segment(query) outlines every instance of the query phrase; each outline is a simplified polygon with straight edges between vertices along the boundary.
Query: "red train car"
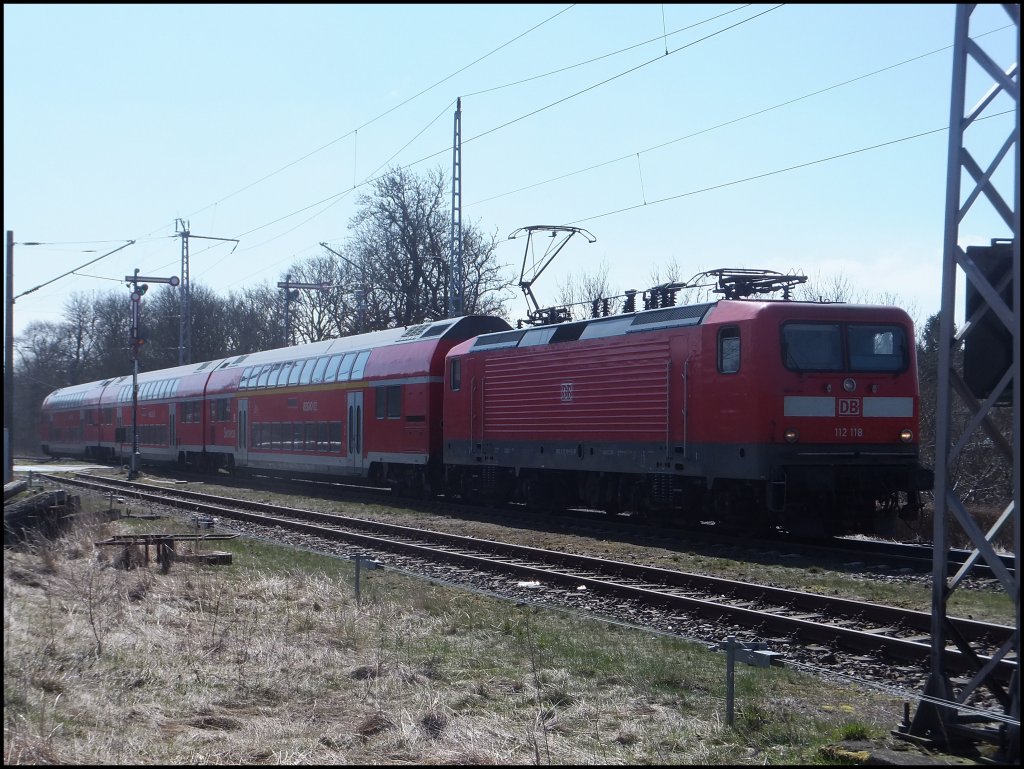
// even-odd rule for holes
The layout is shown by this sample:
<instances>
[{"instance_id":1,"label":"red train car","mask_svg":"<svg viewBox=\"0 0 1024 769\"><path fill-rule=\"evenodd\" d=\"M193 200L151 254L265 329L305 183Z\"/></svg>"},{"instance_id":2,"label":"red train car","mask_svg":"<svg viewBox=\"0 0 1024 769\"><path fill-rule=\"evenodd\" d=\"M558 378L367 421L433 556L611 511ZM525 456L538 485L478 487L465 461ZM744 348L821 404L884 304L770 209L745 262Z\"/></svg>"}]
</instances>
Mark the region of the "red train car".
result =
<instances>
[{"instance_id":1,"label":"red train car","mask_svg":"<svg viewBox=\"0 0 1024 769\"><path fill-rule=\"evenodd\" d=\"M53 392L44 399L39 428L39 435L43 452L47 454L83 456L91 459L100 446L95 424L97 410L102 388L97 382L63 388Z\"/></svg>"},{"instance_id":2,"label":"red train car","mask_svg":"<svg viewBox=\"0 0 1024 769\"><path fill-rule=\"evenodd\" d=\"M244 355L138 374L138 414L133 417L131 376L56 390L43 403L40 440L45 454L128 460L132 447L132 424L138 427L139 463L176 463L205 469L264 470L296 476L355 476L413 491L436 487L443 475L441 468L442 383L445 355L452 346L477 334L510 328L504 320L483 316L470 316ZM106 441L99 440L94 413L106 413Z\"/></svg>"},{"instance_id":3,"label":"red train car","mask_svg":"<svg viewBox=\"0 0 1024 769\"><path fill-rule=\"evenodd\" d=\"M358 477L412 492L430 491L556 507L581 506L682 521L709 520L834 532L883 530L897 515L917 512L920 490L931 489L931 474L918 464L918 383L912 321L894 307L730 299L515 330L499 318L469 316L139 374L138 416L133 418L129 375L57 390L43 404L40 439L45 453L129 461L135 419L141 463L174 462L199 468L274 472L292 476Z\"/></svg>"},{"instance_id":4,"label":"red train car","mask_svg":"<svg viewBox=\"0 0 1024 769\"><path fill-rule=\"evenodd\" d=\"M630 510L678 520L735 519L762 524L808 524L831 531L874 530L882 519L916 508L919 489L930 488L930 479L918 464L918 386L912 321L903 311L890 307L770 301L720 301L485 335L459 345L448 354L445 392L444 457L450 487L462 495L517 499L530 504L584 506L616 512Z\"/></svg>"},{"instance_id":5,"label":"red train car","mask_svg":"<svg viewBox=\"0 0 1024 769\"><path fill-rule=\"evenodd\" d=\"M264 469L296 475L355 476L409 490L424 488L440 475L442 379L445 353L458 342L483 332L509 327L503 320L482 316L470 316L257 353L226 360L212 370L205 390L210 440L205 449L207 461L235 468Z\"/></svg>"}]
</instances>

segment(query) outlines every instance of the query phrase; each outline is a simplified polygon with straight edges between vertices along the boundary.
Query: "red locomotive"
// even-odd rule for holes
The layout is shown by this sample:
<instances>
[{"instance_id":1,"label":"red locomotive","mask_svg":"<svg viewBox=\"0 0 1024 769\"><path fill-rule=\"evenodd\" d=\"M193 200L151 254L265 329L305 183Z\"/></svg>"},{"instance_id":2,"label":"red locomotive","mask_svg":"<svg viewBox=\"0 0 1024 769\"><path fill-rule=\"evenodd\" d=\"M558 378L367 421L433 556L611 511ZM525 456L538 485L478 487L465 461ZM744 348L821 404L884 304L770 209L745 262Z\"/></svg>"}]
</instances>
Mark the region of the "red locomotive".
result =
<instances>
[{"instance_id":1,"label":"red locomotive","mask_svg":"<svg viewBox=\"0 0 1024 769\"><path fill-rule=\"evenodd\" d=\"M892 307L735 300L664 308L633 314L484 335L460 345L449 352L444 406L445 462L449 487L467 496L489 496L537 505L557 504L620 511L642 511L673 520L731 520L835 531L877 530L876 512L893 521L897 511L916 511L919 490L931 487L930 475L918 465L918 385L912 322L905 312Z\"/></svg>"},{"instance_id":2,"label":"red locomotive","mask_svg":"<svg viewBox=\"0 0 1024 769\"><path fill-rule=\"evenodd\" d=\"M515 330L498 317L470 316L223 359L139 375L138 427L141 462L172 462L212 469L273 471L293 476L355 476L402 489L550 507L582 507L636 513L674 522L710 520L835 532L874 531L919 507L919 491L932 488L930 473L918 464L918 383L912 322L904 311L892 307L730 298ZM43 402L41 434L44 453L125 461L131 450L131 376L60 389Z\"/></svg>"}]
</instances>

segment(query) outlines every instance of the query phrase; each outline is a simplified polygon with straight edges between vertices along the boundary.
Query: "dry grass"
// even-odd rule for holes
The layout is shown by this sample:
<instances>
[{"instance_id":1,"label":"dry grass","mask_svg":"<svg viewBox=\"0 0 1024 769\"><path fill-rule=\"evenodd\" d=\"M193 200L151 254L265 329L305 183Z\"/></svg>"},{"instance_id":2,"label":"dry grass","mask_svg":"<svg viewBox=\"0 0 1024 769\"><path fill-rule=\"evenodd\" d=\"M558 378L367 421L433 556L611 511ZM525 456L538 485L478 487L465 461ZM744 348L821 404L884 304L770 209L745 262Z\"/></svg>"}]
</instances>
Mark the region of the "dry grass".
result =
<instances>
[{"instance_id":1,"label":"dry grass","mask_svg":"<svg viewBox=\"0 0 1024 769\"><path fill-rule=\"evenodd\" d=\"M383 764L828 763L818 749L833 736L858 725L881 741L903 713L901 701L850 687L832 686L786 670L738 670L737 728L724 726L724 659L701 647L441 588L386 572L363 572L362 604L354 602L351 564L246 542L237 545L231 567L202 567L179 563L165 575L155 565L127 570L115 567L115 554L91 544L111 532L83 526L58 541L4 554L4 763Z\"/></svg>"}]
</instances>

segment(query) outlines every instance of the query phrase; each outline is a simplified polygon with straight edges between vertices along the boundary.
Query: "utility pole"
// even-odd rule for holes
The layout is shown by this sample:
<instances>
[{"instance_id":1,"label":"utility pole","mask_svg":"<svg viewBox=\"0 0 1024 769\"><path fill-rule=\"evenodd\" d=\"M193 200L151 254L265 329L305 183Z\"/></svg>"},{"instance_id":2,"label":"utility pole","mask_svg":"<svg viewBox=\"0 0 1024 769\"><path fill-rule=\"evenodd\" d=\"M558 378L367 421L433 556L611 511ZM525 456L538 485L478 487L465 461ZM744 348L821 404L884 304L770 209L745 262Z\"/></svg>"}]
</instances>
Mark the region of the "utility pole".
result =
<instances>
[{"instance_id":1,"label":"utility pole","mask_svg":"<svg viewBox=\"0 0 1024 769\"><path fill-rule=\"evenodd\" d=\"M179 366L191 363L192 344L191 339L190 282L189 275L189 238L196 238L223 241L231 241L236 244L231 253L237 248L238 239L194 235L190 233L188 221L177 219L176 224L179 228L176 234L180 236L182 241L181 260L181 284L182 289L180 311L179 356Z\"/></svg>"},{"instance_id":2,"label":"utility pole","mask_svg":"<svg viewBox=\"0 0 1024 769\"><path fill-rule=\"evenodd\" d=\"M449 298L449 318L460 317L464 311L462 263L461 200L462 200L461 151L461 98L458 98L454 121L452 191L452 219L450 241L451 256Z\"/></svg>"},{"instance_id":3,"label":"utility pole","mask_svg":"<svg viewBox=\"0 0 1024 769\"><path fill-rule=\"evenodd\" d=\"M6 295L5 316L4 390L4 484L13 480L13 450L12 446L13 434L13 395L14 391L13 380L14 361L13 356L13 275L14 241L13 231L7 230L7 254L5 291Z\"/></svg>"},{"instance_id":4,"label":"utility pole","mask_svg":"<svg viewBox=\"0 0 1024 769\"><path fill-rule=\"evenodd\" d=\"M141 297L148 291L148 283L162 283L177 287L180 282L176 275L169 278L139 276L139 271L137 267L132 276L124 276L128 287L132 289L130 296L132 311L130 347L133 361L132 405L132 448L128 480L134 480L138 475L139 467L138 420L138 384L139 352L141 346L145 341L140 332Z\"/></svg>"},{"instance_id":5,"label":"utility pole","mask_svg":"<svg viewBox=\"0 0 1024 769\"><path fill-rule=\"evenodd\" d=\"M360 271L362 281L359 288L355 290L357 302L358 322L357 333L364 333L366 330L366 296L368 289L364 266L357 265L349 259L333 249L324 242L320 242L321 246L333 254L353 267Z\"/></svg>"}]
</instances>

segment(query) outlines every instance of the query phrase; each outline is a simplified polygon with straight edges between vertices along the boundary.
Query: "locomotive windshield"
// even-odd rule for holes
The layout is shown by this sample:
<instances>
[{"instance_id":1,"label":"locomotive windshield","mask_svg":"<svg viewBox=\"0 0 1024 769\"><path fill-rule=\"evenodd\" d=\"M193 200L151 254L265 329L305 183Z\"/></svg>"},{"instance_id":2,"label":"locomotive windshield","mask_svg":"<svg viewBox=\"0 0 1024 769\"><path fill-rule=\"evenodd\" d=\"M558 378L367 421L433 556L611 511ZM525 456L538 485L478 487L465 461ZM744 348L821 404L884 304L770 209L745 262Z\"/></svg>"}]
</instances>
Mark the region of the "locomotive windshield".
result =
<instances>
[{"instance_id":1,"label":"locomotive windshield","mask_svg":"<svg viewBox=\"0 0 1024 769\"><path fill-rule=\"evenodd\" d=\"M784 365L790 370L803 371L899 372L905 370L909 364L907 341L904 329L897 325L793 322L782 325L782 353Z\"/></svg>"}]
</instances>

